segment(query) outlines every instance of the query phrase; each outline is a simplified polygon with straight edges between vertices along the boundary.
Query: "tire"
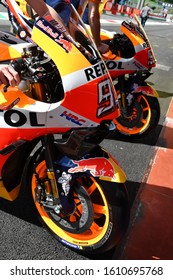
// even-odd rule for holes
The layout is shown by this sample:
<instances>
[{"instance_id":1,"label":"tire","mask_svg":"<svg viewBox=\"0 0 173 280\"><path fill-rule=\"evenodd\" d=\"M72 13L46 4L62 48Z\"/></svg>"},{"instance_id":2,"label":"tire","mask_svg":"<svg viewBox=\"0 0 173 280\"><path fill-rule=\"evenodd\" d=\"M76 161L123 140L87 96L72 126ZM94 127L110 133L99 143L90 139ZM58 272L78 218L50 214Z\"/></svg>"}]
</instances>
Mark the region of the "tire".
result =
<instances>
[{"instance_id":1,"label":"tire","mask_svg":"<svg viewBox=\"0 0 173 280\"><path fill-rule=\"evenodd\" d=\"M150 132L156 128L159 122L160 116L160 105L158 99L159 98L152 97L142 94L138 94L136 99L131 109L130 110L130 114L126 117L122 112L120 117L116 119L114 119L114 123L116 124L118 134L125 135L130 138L137 139L147 136Z\"/></svg>"},{"instance_id":2,"label":"tire","mask_svg":"<svg viewBox=\"0 0 173 280\"><path fill-rule=\"evenodd\" d=\"M38 216L42 224L53 234L55 238L66 246L76 251L82 250L83 253L98 253L105 252L113 248L122 238L127 230L129 219L129 201L127 192L124 184L120 184L97 180L93 177L84 177L73 180L71 188L73 192L75 204L75 210L69 215L64 216L61 214L57 214L53 211L48 210L40 203L36 199L36 189L38 185L38 181L36 179L34 174L32 174L30 180L30 192L31 198L37 210ZM35 169L42 183L45 181L46 171L46 166L44 161L41 161Z\"/></svg>"}]
</instances>

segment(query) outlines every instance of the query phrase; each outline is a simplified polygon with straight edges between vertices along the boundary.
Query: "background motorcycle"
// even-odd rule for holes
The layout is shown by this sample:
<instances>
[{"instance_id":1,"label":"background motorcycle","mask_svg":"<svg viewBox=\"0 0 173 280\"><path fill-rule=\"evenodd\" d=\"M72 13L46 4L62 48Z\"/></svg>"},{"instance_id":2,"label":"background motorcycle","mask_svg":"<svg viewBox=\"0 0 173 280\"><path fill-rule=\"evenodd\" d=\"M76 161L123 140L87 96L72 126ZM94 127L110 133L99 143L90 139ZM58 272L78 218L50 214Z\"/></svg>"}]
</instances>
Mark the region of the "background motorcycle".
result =
<instances>
[{"instance_id":1,"label":"background motorcycle","mask_svg":"<svg viewBox=\"0 0 173 280\"><path fill-rule=\"evenodd\" d=\"M28 43L9 34L1 32L0 41L2 52L1 61L13 61L13 65L20 74L22 80L19 88L1 87L0 102L0 128L1 132L0 145L0 197L12 201L18 197L20 189L25 187L28 192L26 206L29 202L29 197L36 210L41 221L52 234L63 244L73 249L93 253L104 252L114 247L120 241L127 229L129 218L129 200L127 191L125 186L126 176L114 158L105 150L98 145L110 131L113 119L119 117L119 111L114 88L105 64L90 41L86 38L88 45L87 49L82 45L83 37L78 31L75 35L81 42L71 40L44 19L40 18L33 29L32 36L33 43ZM63 134L68 132L68 138L61 138Z\"/></svg>"},{"instance_id":2,"label":"background motorcycle","mask_svg":"<svg viewBox=\"0 0 173 280\"><path fill-rule=\"evenodd\" d=\"M139 138L148 135L158 124L160 117L160 105L158 99L159 96L155 89L148 84L145 80L152 74L151 69L156 66L156 59L152 47L144 29L141 24L136 15L134 15L131 21L126 20L121 23L120 29L121 33L114 34L102 29L101 36L102 41L110 45L110 54L106 55L106 64L114 83L118 96L121 113L120 117L114 120L117 127L117 131L121 134L124 134L132 138ZM86 4L86 0L80 0L79 3L78 10L81 17L85 10ZM114 58L112 54L115 54ZM88 30L90 31L89 25ZM102 13L101 9L100 13Z\"/></svg>"},{"instance_id":3,"label":"background motorcycle","mask_svg":"<svg viewBox=\"0 0 173 280\"><path fill-rule=\"evenodd\" d=\"M160 106L158 98L159 96L154 88L146 82L147 78L152 74L151 69L156 66L156 60L150 43L145 32L136 16L131 22L123 21L120 28L122 34L115 34L113 38L106 40L105 35L104 38L105 42L109 43L110 48L115 57L113 60L106 60L106 64L114 83L118 96L121 113L120 117L114 120L115 123L120 134L121 133L127 135L132 138L139 138L148 135L158 124L160 117Z\"/></svg>"},{"instance_id":4,"label":"background motorcycle","mask_svg":"<svg viewBox=\"0 0 173 280\"><path fill-rule=\"evenodd\" d=\"M140 138L148 135L158 124L160 117L160 105L158 99L159 96L155 89L146 82L146 79L152 74L151 70L156 64L156 60L151 45L147 36L137 17L135 17L131 22L123 21L120 27L122 33L116 34L102 30L101 36L103 41L110 45L111 53L111 59L106 58L106 63L112 78L117 92L121 114L114 122L117 128L116 132L117 132L131 138ZM14 0L0 0L7 8L13 31L21 38L29 40L31 35L33 23L36 16L33 13L32 9L21 0L16 1ZM80 0L78 10L81 17L86 7L86 1ZM74 19L78 22L78 16Z\"/></svg>"}]
</instances>

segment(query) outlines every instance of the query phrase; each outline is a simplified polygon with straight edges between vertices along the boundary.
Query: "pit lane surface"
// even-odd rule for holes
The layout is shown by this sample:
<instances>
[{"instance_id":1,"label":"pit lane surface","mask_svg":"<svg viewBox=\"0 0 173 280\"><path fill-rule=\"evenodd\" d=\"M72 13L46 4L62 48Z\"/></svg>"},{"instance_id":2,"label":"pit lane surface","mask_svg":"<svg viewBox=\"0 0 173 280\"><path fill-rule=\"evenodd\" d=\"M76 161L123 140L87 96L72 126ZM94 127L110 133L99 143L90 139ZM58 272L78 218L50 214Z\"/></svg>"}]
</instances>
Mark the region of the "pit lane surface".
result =
<instances>
[{"instance_id":1,"label":"pit lane surface","mask_svg":"<svg viewBox=\"0 0 173 280\"><path fill-rule=\"evenodd\" d=\"M117 160L124 170L127 176L127 186L131 195L131 202L132 202L143 178L147 171L148 165L152 157L156 142L163 124L169 103L172 96L173 81L172 76L172 72L173 58L172 54L173 44L173 25L157 24L157 22L148 21L145 29L152 44L159 66L153 71L154 73L148 80L160 94L161 113L161 117L158 128L146 138L138 141L130 141L127 139L118 137L115 133L101 143ZM24 193L21 193L21 196L14 202L10 202L0 199L0 260L11 259L11 260L18 259L22 260L29 259L35 259L74 260L97 259L113 259L118 258L119 248L115 248L112 252L106 253L101 256L83 256L82 254L76 253L60 244L42 227L38 221L32 214L32 209L28 208L27 199L23 200ZM109 24L106 21L106 25L102 24L104 28L118 32L119 21L125 19L117 16L116 18L117 22ZM104 14L103 19L113 18ZM2 25L1 31L9 27Z\"/></svg>"}]
</instances>

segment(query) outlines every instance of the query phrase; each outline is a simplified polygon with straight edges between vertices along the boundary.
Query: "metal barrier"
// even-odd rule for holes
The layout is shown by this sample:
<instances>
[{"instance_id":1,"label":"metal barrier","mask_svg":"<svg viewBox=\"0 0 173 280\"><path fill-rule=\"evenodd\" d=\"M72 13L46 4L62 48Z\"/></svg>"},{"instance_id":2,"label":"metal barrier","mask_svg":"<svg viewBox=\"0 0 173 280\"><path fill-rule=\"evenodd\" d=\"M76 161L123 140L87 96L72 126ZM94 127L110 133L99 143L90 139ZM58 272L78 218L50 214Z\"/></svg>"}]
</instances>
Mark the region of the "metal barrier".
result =
<instances>
[{"instance_id":1,"label":"metal barrier","mask_svg":"<svg viewBox=\"0 0 173 280\"><path fill-rule=\"evenodd\" d=\"M104 11L108 11L112 13L114 15L118 14L130 16L133 16L133 14L139 15L140 14L140 10L137 9L129 6L127 5L113 4L113 3L109 1L110 2L107 2L104 8Z\"/></svg>"},{"instance_id":2,"label":"metal barrier","mask_svg":"<svg viewBox=\"0 0 173 280\"><path fill-rule=\"evenodd\" d=\"M109 12L114 15L119 14L124 16L125 15L131 17L133 17L134 14L139 15L140 15L141 11L141 10L135 8L127 5L113 4L112 0L111 0L107 2L104 8L104 12L105 11ZM156 14L151 14L150 12L149 17L149 18L155 20L155 19L158 20L166 21L166 18L163 16Z\"/></svg>"}]
</instances>

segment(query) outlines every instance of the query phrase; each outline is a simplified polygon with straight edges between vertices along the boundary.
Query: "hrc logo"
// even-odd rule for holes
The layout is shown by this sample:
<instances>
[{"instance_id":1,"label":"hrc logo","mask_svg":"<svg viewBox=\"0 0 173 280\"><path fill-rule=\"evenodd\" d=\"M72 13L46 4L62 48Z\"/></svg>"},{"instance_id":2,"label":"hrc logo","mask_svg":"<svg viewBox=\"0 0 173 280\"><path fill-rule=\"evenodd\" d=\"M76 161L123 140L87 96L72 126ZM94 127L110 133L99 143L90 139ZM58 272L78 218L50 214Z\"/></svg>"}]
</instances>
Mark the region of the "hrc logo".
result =
<instances>
[{"instance_id":1,"label":"hrc logo","mask_svg":"<svg viewBox=\"0 0 173 280\"><path fill-rule=\"evenodd\" d=\"M87 122L83 119L80 119L76 116L69 112L65 111L59 116L61 117L65 117L67 120L72 122L80 126L83 125L81 124Z\"/></svg>"}]
</instances>

